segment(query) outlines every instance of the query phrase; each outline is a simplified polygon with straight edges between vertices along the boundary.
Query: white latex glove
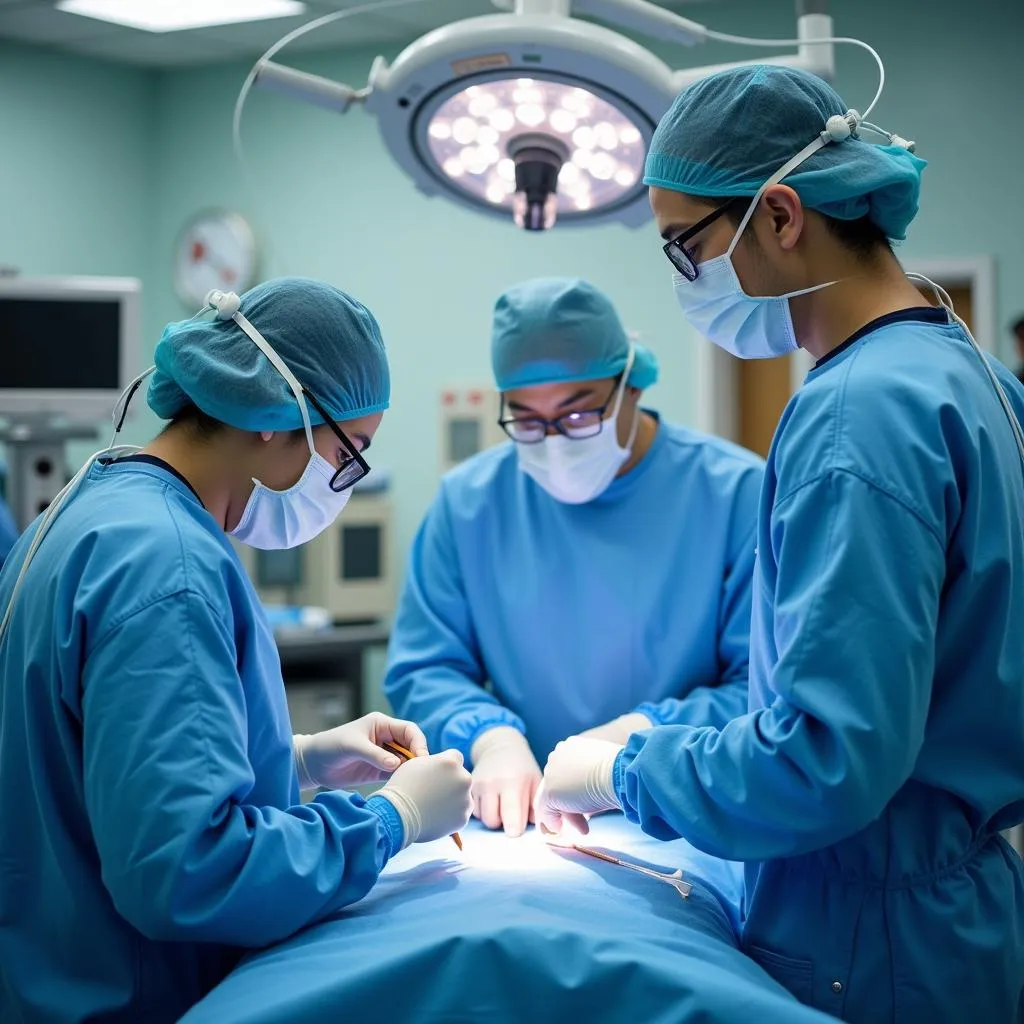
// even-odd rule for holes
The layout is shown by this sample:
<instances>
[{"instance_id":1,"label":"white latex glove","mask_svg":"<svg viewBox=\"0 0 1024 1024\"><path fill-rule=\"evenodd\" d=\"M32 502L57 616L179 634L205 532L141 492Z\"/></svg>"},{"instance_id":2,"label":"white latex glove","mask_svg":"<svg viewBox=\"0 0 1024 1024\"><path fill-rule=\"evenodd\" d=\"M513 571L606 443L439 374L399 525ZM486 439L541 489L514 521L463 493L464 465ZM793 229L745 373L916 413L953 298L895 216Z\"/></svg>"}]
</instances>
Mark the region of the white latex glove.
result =
<instances>
[{"instance_id":1,"label":"white latex glove","mask_svg":"<svg viewBox=\"0 0 1024 1024\"><path fill-rule=\"evenodd\" d=\"M624 745L603 740L580 737L571 737L557 745L547 761L542 782L535 799L535 816L540 829L548 833L559 833L565 819L584 835L590 831L586 815L620 808L613 786L613 771L615 760Z\"/></svg>"},{"instance_id":2,"label":"white latex glove","mask_svg":"<svg viewBox=\"0 0 1024 1024\"><path fill-rule=\"evenodd\" d=\"M618 717L600 726L580 732L579 736L583 738L598 739L625 745L633 733L648 730L654 727L654 723L645 715L639 712L633 712Z\"/></svg>"},{"instance_id":3,"label":"white latex glove","mask_svg":"<svg viewBox=\"0 0 1024 1024\"><path fill-rule=\"evenodd\" d=\"M521 837L532 816L532 803L541 779L541 771L525 737L517 729L506 726L496 726L481 734L470 749L473 768L473 814L492 830L503 826L508 837Z\"/></svg>"},{"instance_id":4,"label":"white latex glove","mask_svg":"<svg viewBox=\"0 0 1024 1024\"><path fill-rule=\"evenodd\" d=\"M471 815L471 776L463 766L463 757L458 751L451 750L428 757L420 757L402 764L383 787L375 795L388 799L398 812L404 827L404 848L414 843L431 841L456 832L465 827Z\"/></svg>"},{"instance_id":5,"label":"white latex glove","mask_svg":"<svg viewBox=\"0 0 1024 1024\"><path fill-rule=\"evenodd\" d=\"M342 788L382 780L398 768L401 759L381 748L384 742L392 741L406 748L418 757L428 754L426 739L421 730L413 723L395 719L378 712L373 712L357 720L332 729L310 735L294 735L293 746L300 789L305 790L321 787Z\"/></svg>"}]
</instances>

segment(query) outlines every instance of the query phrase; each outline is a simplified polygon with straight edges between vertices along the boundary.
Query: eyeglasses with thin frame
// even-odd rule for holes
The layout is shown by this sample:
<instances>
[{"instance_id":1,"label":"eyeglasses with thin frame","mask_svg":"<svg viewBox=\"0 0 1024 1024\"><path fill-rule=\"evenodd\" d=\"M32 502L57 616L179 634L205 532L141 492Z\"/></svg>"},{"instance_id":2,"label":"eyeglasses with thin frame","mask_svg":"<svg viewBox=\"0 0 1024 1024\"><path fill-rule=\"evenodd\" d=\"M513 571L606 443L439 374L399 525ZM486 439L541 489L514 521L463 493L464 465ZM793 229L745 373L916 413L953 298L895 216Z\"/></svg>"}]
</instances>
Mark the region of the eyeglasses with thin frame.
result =
<instances>
[{"instance_id":1,"label":"eyeglasses with thin frame","mask_svg":"<svg viewBox=\"0 0 1024 1024\"><path fill-rule=\"evenodd\" d=\"M337 425L333 418L304 386L301 391L306 399L320 415L351 457L336 472L330 482L331 489L336 492L341 492L351 487L370 472L370 467L354 444Z\"/></svg>"},{"instance_id":2,"label":"eyeglasses with thin frame","mask_svg":"<svg viewBox=\"0 0 1024 1024\"><path fill-rule=\"evenodd\" d=\"M687 280L693 282L699 277L699 267L692 249L686 248L686 243L721 217L729 210L742 203L749 204L750 199L746 197L735 197L724 204L720 206L675 238L664 244L663 251L676 270Z\"/></svg>"},{"instance_id":3,"label":"eyeglasses with thin frame","mask_svg":"<svg viewBox=\"0 0 1024 1024\"><path fill-rule=\"evenodd\" d=\"M608 400L599 408L567 412L551 420L533 415L498 419L499 425L514 442L522 444L539 444L553 430L571 440L578 440L595 436L600 433L605 422L605 414L615 401L621 381L621 373L616 379ZM502 397L502 408L504 411L504 397Z\"/></svg>"}]
</instances>

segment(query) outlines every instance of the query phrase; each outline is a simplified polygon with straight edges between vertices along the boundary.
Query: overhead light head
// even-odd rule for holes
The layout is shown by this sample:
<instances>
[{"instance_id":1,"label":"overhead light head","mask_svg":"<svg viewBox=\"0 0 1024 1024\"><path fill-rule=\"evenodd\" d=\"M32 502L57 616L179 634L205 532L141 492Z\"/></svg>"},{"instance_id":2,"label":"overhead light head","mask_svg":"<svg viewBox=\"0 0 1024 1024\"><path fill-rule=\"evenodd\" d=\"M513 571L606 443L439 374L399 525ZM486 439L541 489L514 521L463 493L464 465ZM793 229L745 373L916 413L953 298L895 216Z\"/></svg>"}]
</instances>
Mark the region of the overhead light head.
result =
<instances>
[{"instance_id":1,"label":"overhead light head","mask_svg":"<svg viewBox=\"0 0 1024 1024\"><path fill-rule=\"evenodd\" d=\"M618 221L637 226L650 217L642 175L645 153L658 120L674 98L671 69L643 47L599 25L567 19L493 15L460 21L428 34L407 48L390 67L380 59L371 73L367 110L377 115L381 133L394 158L427 195L445 194L462 204L530 230L543 230L553 225Z\"/></svg>"},{"instance_id":2,"label":"overhead light head","mask_svg":"<svg viewBox=\"0 0 1024 1024\"><path fill-rule=\"evenodd\" d=\"M465 200L506 216L511 211L516 224L529 230L543 230L553 225L555 218L572 220L618 210L642 197L641 177L650 123L629 104L588 88L543 77L500 76L469 85L424 107L425 143L420 151L445 189L464 193Z\"/></svg>"}]
</instances>

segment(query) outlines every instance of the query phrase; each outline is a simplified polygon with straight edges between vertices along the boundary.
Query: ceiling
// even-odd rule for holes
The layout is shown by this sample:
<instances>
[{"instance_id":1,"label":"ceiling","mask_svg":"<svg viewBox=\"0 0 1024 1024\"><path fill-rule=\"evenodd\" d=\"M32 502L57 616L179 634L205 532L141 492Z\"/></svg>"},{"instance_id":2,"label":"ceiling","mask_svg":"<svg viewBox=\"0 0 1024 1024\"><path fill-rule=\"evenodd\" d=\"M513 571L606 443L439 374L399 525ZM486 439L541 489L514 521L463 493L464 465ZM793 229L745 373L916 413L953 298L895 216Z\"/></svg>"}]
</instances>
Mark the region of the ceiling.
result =
<instances>
[{"instance_id":1,"label":"ceiling","mask_svg":"<svg viewBox=\"0 0 1024 1024\"><path fill-rule=\"evenodd\" d=\"M258 57L287 32L324 14L355 5L359 0L304 0L308 10L301 16L167 33L150 33L56 10L53 0L0 0L0 38L58 49L107 60L143 66L168 67L210 63L237 58ZM463 18L497 12L490 0L428 0L405 7L360 14L328 25L289 45L289 51L406 43L429 30ZM659 0L666 7L679 6L686 0Z\"/></svg>"}]
</instances>

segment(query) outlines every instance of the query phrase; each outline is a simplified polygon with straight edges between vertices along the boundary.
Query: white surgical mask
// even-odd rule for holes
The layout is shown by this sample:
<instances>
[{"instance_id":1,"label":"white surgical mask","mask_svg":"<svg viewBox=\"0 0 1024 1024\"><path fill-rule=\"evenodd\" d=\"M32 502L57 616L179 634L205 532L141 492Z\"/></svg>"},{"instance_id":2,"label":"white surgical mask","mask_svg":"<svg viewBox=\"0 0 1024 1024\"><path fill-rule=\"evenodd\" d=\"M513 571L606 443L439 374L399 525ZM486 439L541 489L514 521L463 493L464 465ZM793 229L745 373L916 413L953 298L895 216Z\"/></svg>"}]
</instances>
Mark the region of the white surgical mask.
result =
<instances>
[{"instance_id":1,"label":"white surgical mask","mask_svg":"<svg viewBox=\"0 0 1024 1024\"><path fill-rule=\"evenodd\" d=\"M252 547L267 550L292 548L311 540L328 528L342 512L352 492L352 487L337 493L329 486L337 470L313 449L304 473L295 484L284 490L275 490L254 479L254 487L237 525L229 531L231 536Z\"/></svg>"},{"instance_id":2,"label":"white surgical mask","mask_svg":"<svg viewBox=\"0 0 1024 1024\"><path fill-rule=\"evenodd\" d=\"M798 346L791 315L789 299L824 289L836 283L831 281L778 296L750 296L745 293L734 268L732 255L764 191L781 180L815 152L834 139L826 131L785 164L763 184L751 201L725 253L700 264L697 279L691 282L678 272L673 279L676 299L684 315L697 332L721 348L742 359L774 358L795 351Z\"/></svg>"},{"instance_id":3,"label":"white surgical mask","mask_svg":"<svg viewBox=\"0 0 1024 1024\"><path fill-rule=\"evenodd\" d=\"M603 422L601 432L591 437L575 439L559 434L549 435L536 444L516 444L519 468L559 501L569 504L581 504L591 501L605 491L625 462L629 459L639 423L639 409L635 410L629 438L625 447L618 445L617 421L634 357L632 346L616 396L613 414Z\"/></svg>"}]
</instances>

